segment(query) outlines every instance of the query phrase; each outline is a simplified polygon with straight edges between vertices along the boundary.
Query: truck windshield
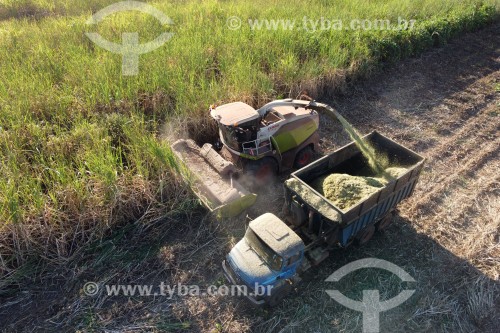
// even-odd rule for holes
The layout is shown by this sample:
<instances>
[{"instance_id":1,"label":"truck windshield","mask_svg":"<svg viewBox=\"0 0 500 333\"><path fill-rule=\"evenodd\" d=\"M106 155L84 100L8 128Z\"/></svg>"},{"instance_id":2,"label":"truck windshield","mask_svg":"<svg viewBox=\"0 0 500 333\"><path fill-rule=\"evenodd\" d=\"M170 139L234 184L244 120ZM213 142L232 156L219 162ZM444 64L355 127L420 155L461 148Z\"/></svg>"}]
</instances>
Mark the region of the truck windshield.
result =
<instances>
[{"instance_id":1,"label":"truck windshield","mask_svg":"<svg viewBox=\"0 0 500 333\"><path fill-rule=\"evenodd\" d=\"M250 246L268 265L271 269L276 271L280 271L282 267L283 261L282 257L275 252L265 243L249 228L248 228L246 232L245 237Z\"/></svg>"}]
</instances>

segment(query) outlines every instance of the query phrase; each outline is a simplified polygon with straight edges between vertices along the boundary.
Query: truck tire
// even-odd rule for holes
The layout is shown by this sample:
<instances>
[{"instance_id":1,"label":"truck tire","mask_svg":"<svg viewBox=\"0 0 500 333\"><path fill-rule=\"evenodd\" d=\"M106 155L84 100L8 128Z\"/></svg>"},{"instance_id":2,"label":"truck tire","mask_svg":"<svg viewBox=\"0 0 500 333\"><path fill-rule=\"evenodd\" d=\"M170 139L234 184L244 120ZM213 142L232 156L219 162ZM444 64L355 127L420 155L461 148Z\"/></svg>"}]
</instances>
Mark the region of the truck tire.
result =
<instances>
[{"instance_id":1,"label":"truck tire","mask_svg":"<svg viewBox=\"0 0 500 333\"><path fill-rule=\"evenodd\" d=\"M356 241L359 246L366 244L372 237L376 230L374 225L369 225L360 231L356 236Z\"/></svg>"},{"instance_id":2,"label":"truck tire","mask_svg":"<svg viewBox=\"0 0 500 333\"><path fill-rule=\"evenodd\" d=\"M282 215L286 216L290 215L290 212L289 205L285 202L282 207Z\"/></svg>"},{"instance_id":3,"label":"truck tire","mask_svg":"<svg viewBox=\"0 0 500 333\"><path fill-rule=\"evenodd\" d=\"M270 307L274 307L278 305L292 290L292 286L287 283L283 285L283 286L272 292L267 301L268 306Z\"/></svg>"},{"instance_id":4,"label":"truck tire","mask_svg":"<svg viewBox=\"0 0 500 333\"><path fill-rule=\"evenodd\" d=\"M302 168L312 162L314 157L314 152L310 146L306 146L297 153L295 158L294 165L295 168L298 169Z\"/></svg>"},{"instance_id":5,"label":"truck tire","mask_svg":"<svg viewBox=\"0 0 500 333\"><path fill-rule=\"evenodd\" d=\"M394 218L394 211L392 211L388 213L377 223L377 230L379 231L383 231L387 229L392 223Z\"/></svg>"},{"instance_id":6,"label":"truck tire","mask_svg":"<svg viewBox=\"0 0 500 333\"><path fill-rule=\"evenodd\" d=\"M273 180L277 174L278 170L278 165L275 159L271 157L265 157L258 160L253 161L248 161L245 167L245 172L252 177L254 182L258 187L263 186L267 184Z\"/></svg>"}]
</instances>

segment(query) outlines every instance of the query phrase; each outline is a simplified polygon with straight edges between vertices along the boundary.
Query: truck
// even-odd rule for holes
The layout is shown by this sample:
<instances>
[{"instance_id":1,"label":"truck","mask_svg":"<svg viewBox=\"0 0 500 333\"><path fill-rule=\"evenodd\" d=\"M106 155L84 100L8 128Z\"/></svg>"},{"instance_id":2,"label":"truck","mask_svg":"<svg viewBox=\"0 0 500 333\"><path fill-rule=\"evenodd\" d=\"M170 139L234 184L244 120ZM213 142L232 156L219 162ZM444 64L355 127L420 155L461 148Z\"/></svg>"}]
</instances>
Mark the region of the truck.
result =
<instances>
[{"instance_id":1,"label":"truck","mask_svg":"<svg viewBox=\"0 0 500 333\"><path fill-rule=\"evenodd\" d=\"M423 157L374 130L363 138L378 151L387 156L390 164L405 168L405 172L394 178L374 193L363 198L356 204L343 210L335 205L311 185L318 177L334 173L343 173L353 175L365 175L369 163L354 142L350 143L294 172L284 184L285 203L282 212L282 219L271 213L265 213L249 223L244 236L231 250L222 264L225 277L231 283L238 286L245 286L248 291L258 285L271 292L261 296L251 292L244 294L252 303L259 306L266 305L273 306L279 303L301 279L300 275L312 267L318 265L325 260L333 249L346 247L354 243L361 245L367 243L377 230L382 231L391 224L397 204L412 195L425 161Z\"/></svg>"}]
</instances>

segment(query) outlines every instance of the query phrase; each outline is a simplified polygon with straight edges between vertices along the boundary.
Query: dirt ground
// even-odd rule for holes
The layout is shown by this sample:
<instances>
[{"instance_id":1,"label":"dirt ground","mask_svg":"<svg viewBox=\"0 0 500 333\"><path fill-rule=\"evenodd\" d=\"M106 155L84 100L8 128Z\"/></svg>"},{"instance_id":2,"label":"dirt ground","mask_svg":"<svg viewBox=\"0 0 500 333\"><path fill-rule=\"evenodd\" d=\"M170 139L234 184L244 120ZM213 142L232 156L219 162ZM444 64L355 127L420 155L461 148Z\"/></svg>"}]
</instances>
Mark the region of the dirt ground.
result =
<instances>
[{"instance_id":1,"label":"dirt ground","mask_svg":"<svg viewBox=\"0 0 500 333\"><path fill-rule=\"evenodd\" d=\"M361 313L337 305L324 290L336 288L353 298L360 298L361 290L380 288L382 298L394 297L400 288L416 290L415 294L401 306L381 314L380 323L382 332L496 332L500 323L500 186L500 158L500 26L496 25L476 33L466 35L444 47L376 73L371 80L356 84L347 95L324 101L333 105L362 133L377 130L426 157L427 161L414 195L400 206L394 223L383 233L377 234L366 246L334 251L322 265L309 271L295 292L278 307L271 309L253 309L243 298L223 296L153 297L87 296L81 291L85 282L94 281L104 284L156 284L163 281L172 285L180 283L204 286L224 283L220 264L224 256L244 233L244 217L220 225L204 215L204 210L193 205L192 215L181 220L175 215L121 233L77 259L70 260L64 269L52 271L49 279L38 280L31 286L20 286L21 292L0 298L0 326L4 332L35 331L162 332L166 331L219 332L361 332ZM417 282L408 286L381 272L372 270L355 275L336 285L323 281L332 273L346 263L368 257L384 259L403 267ZM326 153L350 141L339 124L323 116L321 125L322 147ZM253 217L268 211L279 213L282 205L282 184L269 185L270 195L263 195L249 213Z\"/></svg>"}]
</instances>

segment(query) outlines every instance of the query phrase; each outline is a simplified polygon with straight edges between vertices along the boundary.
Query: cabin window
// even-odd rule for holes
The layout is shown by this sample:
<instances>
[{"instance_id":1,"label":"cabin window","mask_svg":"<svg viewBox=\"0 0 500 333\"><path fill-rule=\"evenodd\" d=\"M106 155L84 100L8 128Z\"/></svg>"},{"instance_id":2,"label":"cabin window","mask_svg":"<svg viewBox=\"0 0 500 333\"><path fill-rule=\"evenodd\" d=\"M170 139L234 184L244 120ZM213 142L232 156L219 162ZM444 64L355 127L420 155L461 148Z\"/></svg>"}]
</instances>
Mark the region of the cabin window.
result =
<instances>
[{"instance_id":1,"label":"cabin window","mask_svg":"<svg viewBox=\"0 0 500 333\"><path fill-rule=\"evenodd\" d=\"M261 122L264 127L280 121L284 119L276 112L277 111L272 110L266 114L265 117L263 117Z\"/></svg>"},{"instance_id":2,"label":"cabin window","mask_svg":"<svg viewBox=\"0 0 500 333\"><path fill-rule=\"evenodd\" d=\"M289 258L288 261L287 266L289 266L293 264L300 259L301 255L301 253L299 252Z\"/></svg>"}]
</instances>

